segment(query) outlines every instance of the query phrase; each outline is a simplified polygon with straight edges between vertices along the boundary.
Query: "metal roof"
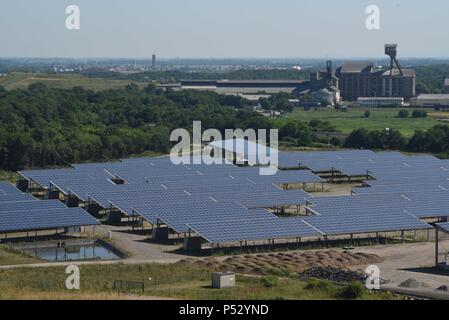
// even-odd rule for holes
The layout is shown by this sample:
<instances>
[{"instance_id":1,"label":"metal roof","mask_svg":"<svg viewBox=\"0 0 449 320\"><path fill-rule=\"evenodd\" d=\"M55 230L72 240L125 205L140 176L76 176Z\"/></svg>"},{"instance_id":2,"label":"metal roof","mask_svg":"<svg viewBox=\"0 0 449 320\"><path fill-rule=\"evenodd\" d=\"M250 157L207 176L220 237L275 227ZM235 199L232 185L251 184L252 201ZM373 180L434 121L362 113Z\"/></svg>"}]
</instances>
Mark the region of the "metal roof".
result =
<instances>
[{"instance_id":1,"label":"metal roof","mask_svg":"<svg viewBox=\"0 0 449 320\"><path fill-rule=\"evenodd\" d=\"M348 61L350 62L345 62L340 68L340 72L343 73L358 73L363 71L368 68L372 68L373 67L373 63L368 61Z\"/></svg>"}]
</instances>

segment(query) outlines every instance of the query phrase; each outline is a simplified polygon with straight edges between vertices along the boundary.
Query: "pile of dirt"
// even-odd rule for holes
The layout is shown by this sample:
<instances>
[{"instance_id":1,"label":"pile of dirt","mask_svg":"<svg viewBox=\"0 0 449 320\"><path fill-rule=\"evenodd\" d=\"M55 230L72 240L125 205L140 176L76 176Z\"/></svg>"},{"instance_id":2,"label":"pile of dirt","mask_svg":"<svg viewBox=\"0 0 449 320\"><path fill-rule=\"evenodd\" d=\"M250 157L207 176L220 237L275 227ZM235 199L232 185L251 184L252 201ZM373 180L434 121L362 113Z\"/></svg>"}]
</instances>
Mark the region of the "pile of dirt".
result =
<instances>
[{"instance_id":1,"label":"pile of dirt","mask_svg":"<svg viewBox=\"0 0 449 320\"><path fill-rule=\"evenodd\" d=\"M412 278L409 279L399 284L399 287L408 288L419 288L421 285L416 279Z\"/></svg>"},{"instance_id":2,"label":"pile of dirt","mask_svg":"<svg viewBox=\"0 0 449 320\"><path fill-rule=\"evenodd\" d=\"M322 279L337 282L342 282L346 283L356 281L365 281L367 276L358 272L352 271L345 269L337 268L327 266L329 267L315 267L311 268L300 274L300 276L307 278L311 278Z\"/></svg>"},{"instance_id":3,"label":"pile of dirt","mask_svg":"<svg viewBox=\"0 0 449 320\"><path fill-rule=\"evenodd\" d=\"M189 258L179 261L178 264L201 267L213 271L226 271L251 274L259 274L263 275L275 273L301 273L312 268L321 267L332 267L342 269L352 266L378 263L383 260L377 255L344 251L328 250L329 251L305 252L287 252L239 256L232 256L224 259L216 258L195 259Z\"/></svg>"}]
</instances>

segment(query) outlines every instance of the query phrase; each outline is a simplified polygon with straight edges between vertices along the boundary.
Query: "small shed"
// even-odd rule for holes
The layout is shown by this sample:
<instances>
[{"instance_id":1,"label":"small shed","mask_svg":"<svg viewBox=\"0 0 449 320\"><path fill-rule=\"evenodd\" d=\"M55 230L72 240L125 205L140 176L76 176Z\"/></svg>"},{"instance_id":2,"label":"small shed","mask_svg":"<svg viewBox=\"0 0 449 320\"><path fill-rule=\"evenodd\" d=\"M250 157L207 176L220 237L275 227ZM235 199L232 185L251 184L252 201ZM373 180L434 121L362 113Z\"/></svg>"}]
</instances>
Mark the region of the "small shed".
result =
<instances>
[{"instance_id":1,"label":"small shed","mask_svg":"<svg viewBox=\"0 0 449 320\"><path fill-rule=\"evenodd\" d=\"M218 272L212 274L212 287L218 289L235 287L236 282L235 277L235 273L229 272Z\"/></svg>"}]
</instances>

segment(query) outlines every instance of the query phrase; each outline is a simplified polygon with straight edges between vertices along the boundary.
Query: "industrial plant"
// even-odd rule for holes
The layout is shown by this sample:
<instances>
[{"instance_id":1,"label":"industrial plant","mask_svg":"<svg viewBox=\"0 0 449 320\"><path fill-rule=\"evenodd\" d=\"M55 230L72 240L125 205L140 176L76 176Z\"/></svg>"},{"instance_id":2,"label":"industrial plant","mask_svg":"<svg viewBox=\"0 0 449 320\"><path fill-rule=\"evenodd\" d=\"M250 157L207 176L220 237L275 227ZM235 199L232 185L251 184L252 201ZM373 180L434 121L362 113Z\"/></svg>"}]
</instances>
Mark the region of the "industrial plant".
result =
<instances>
[{"instance_id":1,"label":"industrial plant","mask_svg":"<svg viewBox=\"0 0 449 320\"><path fill-rule=\"evenodd\" d=\"M357 101L361 98L366 101L370 101L370 106L388 105L392 103L398 106L416 96L416 70L403 68L397 57L397 44L385 44L385 53L390 59L390 65L388 69L375 66L374 62L368 61L348 61L334 69L330 60L326 62L326 70L310 72L309 80L187 80L183 80L175 87L169 86L179 90L205 90L212 91L222 94L231 94L248 96L253 95L284 93L299 94L312 93L317 99L327 101L331 104L337 103L341 100L348 101Z\"/></svg>"}]
</instances>

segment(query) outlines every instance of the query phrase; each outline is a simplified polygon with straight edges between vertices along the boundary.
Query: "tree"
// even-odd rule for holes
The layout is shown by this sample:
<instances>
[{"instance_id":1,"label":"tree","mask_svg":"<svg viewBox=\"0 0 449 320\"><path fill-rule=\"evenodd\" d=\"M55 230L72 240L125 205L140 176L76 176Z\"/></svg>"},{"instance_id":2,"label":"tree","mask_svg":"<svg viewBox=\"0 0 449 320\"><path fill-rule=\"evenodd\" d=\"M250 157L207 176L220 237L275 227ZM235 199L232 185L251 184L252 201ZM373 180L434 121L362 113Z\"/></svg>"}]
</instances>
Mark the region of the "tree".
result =
<instances>
[{"instance_id":1,"label":"tree","mask_svg":"<svg viewBox=\"0 0 449 320\"><path fill-rule=\"evenodd\" d=\"M272 105L270 101L266 98L260 98L259 100L260 106L261 104L262 109L266 110L270 110L272 109Z\"/></svg>"},{"instance_id":2,"label":"tree","mask_svg":"<svg viewBox=\"0 0 449 320\"><path fill-rule=\"evenodd\" d=\"M426 118L427 116L427 111L421 110L414 110L412 113L412 117L415 118Z\"/></svg>"},{"instance_id":3,"label":"tree","mask_svg":"<svg viewBox=\"0 0 449 320\"><path fill-rule=\"evenodd\" d=\"M368 130L364 128L360 128L355 130L351 132L347 139L345 141L344 146L347 148L357 148L357 149L370 147L372 143L370 135Z\"/></svg>"},{"instance_id":4,"label":"tree","mask_svg":"<svg viewBox=\"0 0 449 320\"><path fill-rule=\"evenodd\" d=\"M409 116L409 112L406 110L400 110L398 113L398 117L401 118L407 118Z\"/></svg>"},{"instance_id":5,"label":"tree","mask_svg":"<svg viewBox=\"0 0 449 320\"><path fill-rule=\"evenodd\" d=\"M296 145L301 146L307 146L311 145L313 139L311 130L307 125L301 122L294 121L290 121L285 124L279 129L279 139L285 139L292 138Z\"/></svg>"}]
</instances>

